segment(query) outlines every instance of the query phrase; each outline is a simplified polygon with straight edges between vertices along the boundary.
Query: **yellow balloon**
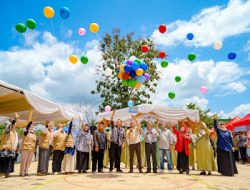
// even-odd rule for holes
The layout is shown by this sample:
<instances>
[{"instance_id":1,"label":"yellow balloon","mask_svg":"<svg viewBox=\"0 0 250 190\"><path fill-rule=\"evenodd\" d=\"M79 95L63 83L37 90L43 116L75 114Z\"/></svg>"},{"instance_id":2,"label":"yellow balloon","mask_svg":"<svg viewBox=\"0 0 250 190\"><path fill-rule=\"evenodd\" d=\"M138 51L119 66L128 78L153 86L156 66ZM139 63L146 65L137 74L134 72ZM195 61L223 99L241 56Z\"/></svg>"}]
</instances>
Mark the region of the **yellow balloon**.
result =
<instances>
[{"instance_id":1,"label":"yellow balloon","mask_svg":"<svg viewBox=\"0 0 250 190\"><path fill-rule=\"evenodd\" d=\"M99 30L99 25L96 23L91 23L89 27L90 31L93 33L97 33Z\"/></svg>"},{"instance_id":2,"label":"yellow balloon","mask_svg":"<svg viewBox=\"0 0 250 190\"><path fill-rule=\"evenodd\" d=\"M124 67L124 65L120 65L120 72L125 72Z\"/></svg>"},{"instance_id":3,"label":"yellow balloon","mask_svg":"<svg viewBox=\"0 0 250 190\"><path fill-rule=\"evenodd\" d=\"M141 83L137 81L135 87L137 89L141 87Z\"/></svg>"},{"instance_id":4,"label":"yellow balloon","mask_svg":"<svg viewBox=\"0 0 250 190\"><path fill-rule=\"evenodd\" d=\"M144 70L140 68L136 70L136 75L138 76L142 76L144 71L142 71Z\"/></svg>"},{"instance_id":5,"label":"yellow balloon","mask_svg":"<svg viewBox=\"0 0 250 190\"><path fill-rule=\"evenodd\" d=\"M51 7L48 6L44 8L43 11L45 17L49 18L53 18L54 16L54 9Z\"/></svg>"},{"instance_id":6,"label":"yellow balloon","mask_svg":"<svg viewBox=\"0 0 250 190\"><path fill-rule=\"evenodd\" d=\"M125 72L119 72L117 76L119 79L122 79L122 77L124 73Z\"/></svg>"},{"instance_id":7,"label":"yellow balloon","mask_svg":"<svg viewBox=\"0 0 250 190\"><path fill-rule=\"evenodd\" d=\"M76 64L78 60L78 57L75 55L71 55L69 56L69 60L72 64Z\"/></svg>"}]
</instances>

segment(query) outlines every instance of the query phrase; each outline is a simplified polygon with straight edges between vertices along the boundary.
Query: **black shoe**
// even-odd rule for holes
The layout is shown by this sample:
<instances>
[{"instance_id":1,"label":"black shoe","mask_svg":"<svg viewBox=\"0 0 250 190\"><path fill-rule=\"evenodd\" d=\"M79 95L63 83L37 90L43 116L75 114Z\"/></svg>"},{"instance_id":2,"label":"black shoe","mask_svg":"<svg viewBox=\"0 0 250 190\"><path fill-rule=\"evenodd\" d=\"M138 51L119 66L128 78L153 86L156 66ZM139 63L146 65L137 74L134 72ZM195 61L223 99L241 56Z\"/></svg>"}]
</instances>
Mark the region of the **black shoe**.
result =
<instances>
[{"instance_id":1,"label":"black shoe","mask_svg":"<svg viewBox=\"0 0 250 190\"><path fill-rule=\"evenodd\" d=\"M153 173L157 173L157 170L154 170Z\"/></svg>"},{"instance_id":2,"label":"black shoe","mask_svg":"<svg viewBox=\"0 0 250 190\"><path fill-rule=\"evenodd\" d=\"M104 173L103 170L99 170L98 173Z\"/></svg>"},{"instance_id":3,"label":"black shoe","mask_svg":"<svg viewBox=\"0 0 250 190\"><path fill-rule=\"evenodd\" d=\"M148 170L144 173L152 173L150 172L152 171Z\"/></svg>"},{"instance_id":4,"label":"black shoe","mask_svg":"<svg viewBox=\"0 0 250 190\"><path fill-rule=\"evenodd\" d=\"M9 173L6 173L5 176L5 178L8 178L10 176Z\"/></svg>"},{"instance_id":5,"label":"black shoe","mask_svg":"<svg viewBox=\"0 0 250 190\"><path fill-rule=\"evenodd\" d=\"M212 175L211 171L210 173L209 171L207 175Z\"/></svg>"},{"instance_id":6,"label":"black shoe","mask_svg":"<svg viewBox=\"0 0 250 190\"><path fill-rule=\"evenodd\" d=\"M115 172L119 173L123 173L123 170L120 169Z\"/></svg>"},{"instance_id":7,"label":"black shoe","mask_svg":"<svg viewBox=\"0 0 250 190\"><path fill-rule=\"evenodd\" d=\"M87 171L85 170L83 170L82 173L87 173Z\"/></svg>"},{"instance_id":8,"label":"black shoe","mask_svg":"<svg viewBox=\"0 0 250 190\"><path fill-rule=\"evenodd\" d=\"M189 175L189 171L190 170L186 171L186 175Z\"/></svg>"},{"instance_id":9,"label":"black shoe","mask_svg":"<svg viewBox=\"0 0 250 190\"><path fill-rule=\"evenodd\" d=\"M199 174L202 175L206 175L206 173L207 172L203 171Z\"/></svg>"},{"instance_id":10,"label":"black shoe","mask_svg":"<svg viewBox=\"0 0 250 190\"><path fill-rule=\"evenodd\" d=\"M78 170L78 174L82 173L82 171Z\"/></svg>"}]
</instances>

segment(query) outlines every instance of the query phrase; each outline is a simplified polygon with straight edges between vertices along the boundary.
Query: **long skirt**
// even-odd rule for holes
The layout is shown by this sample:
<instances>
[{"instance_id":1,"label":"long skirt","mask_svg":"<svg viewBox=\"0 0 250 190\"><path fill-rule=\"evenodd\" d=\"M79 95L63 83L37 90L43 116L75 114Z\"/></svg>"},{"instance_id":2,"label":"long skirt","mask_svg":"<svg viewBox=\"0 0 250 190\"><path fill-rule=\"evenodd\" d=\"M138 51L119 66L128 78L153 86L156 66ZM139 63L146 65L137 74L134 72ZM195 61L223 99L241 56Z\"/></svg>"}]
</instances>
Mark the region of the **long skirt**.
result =
<instances>
[{"instance_id":1,"label":"long skirt","mask_svg":"<svg viewBox=\"0 0 250 190\"><path fill-rule=\"evenodd\" d=\"M16 159L18 154L15 151L11 150L3 150L5 151L0 151L0 173L3 173L8 174L12 172L14 172L14 163Z\"/></svg>"},{"instance_id":2,"label":"long skirt","mask_svg":"<svg viewBox=\"0 0 250 190\"><path fill-rule=\"evenodd\" d=\"M75 156L71 154L65 154L64 157L62 164L62 171L66 173L74 173L75 171Z\"/></svg>"},{"instance_id":3,"label":"long skirt","mask_svg":"<svg viewBox=\"0 0 250 190\"><path fill-rule=\"evenodd\" d=\"M177 170L181 171L179 170L185 171L189 171L189 158L186 154L184 149L184 147L182 152L178 152L177 163Z\"/></svg>"},{"instance_id":4,"label":"long skirt","mask_svg":"<svg viewBox=\"0 0 250 190\"><path fill-rule=\"evenodd\" d=\"M238 173L234 158L232 151L230 151L230 152L218 149L217 150L217 158L218 172L222 174L222 175L229 176L233 176Z\"/></svg>"},{"instance_id":5,"label":"long skirt","mask_svg":"<svg viewBox=\"0 0 250 190\"><path fill-rule=\"evenodd\" d=\"M38 166L37 173L42 173L47 174L48 172L49 165L50 151L49 149L45 149L39 148L39 153Z\"/></svg>"}]
</instances>

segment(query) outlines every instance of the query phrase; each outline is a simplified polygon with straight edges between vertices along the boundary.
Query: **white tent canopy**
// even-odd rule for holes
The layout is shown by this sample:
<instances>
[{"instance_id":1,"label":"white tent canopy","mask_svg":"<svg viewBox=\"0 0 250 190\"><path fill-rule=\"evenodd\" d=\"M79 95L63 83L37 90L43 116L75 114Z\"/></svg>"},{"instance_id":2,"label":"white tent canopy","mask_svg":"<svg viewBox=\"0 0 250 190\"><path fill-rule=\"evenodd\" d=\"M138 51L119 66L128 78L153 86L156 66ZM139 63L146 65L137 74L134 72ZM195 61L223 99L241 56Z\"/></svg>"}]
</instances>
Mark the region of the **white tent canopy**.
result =
<instances>
[{"instance_id":1,"label":"white tent canopy","mask_svg":"<svg viewBox=\"0 0 250 190\"><path fill-rule=\"evenodd\" d=\"M18 112L21 120L28 120L32 112L32 116L36 122L43 122L48 120L55 121L65 120L78 119L82 119L81 114L70 109L60 105L52 102L23 89L13 85L7 83L0 80L0 116L11 118L15 118L15 112Z\"/></svg>"},{"instance_id":2,"label":"white tent canopy","mask_svg":"<svg viewBox=\"0 0 250 190\"><path fill-rule=\"evenodd\" d=\"M131 115L134 115L140 120L156 119L157 117L160 121L164 121L169 122L169 121L176 122L189 118L191 121L195 122L199 121L199 112L196 110L181 109L173 108L168 108L163 106L147 104L143 104L136 107L138 107L138 112L134 114L133 113L129 113L129 108L125 108L117 110L116 111L114 116L114 120L120 119L124 122L126 122L130 121L131 117ZM104 112L98 114L97 119L99 121L104 118L108 120L110 120L112 113L113 112Z\"/></svg>"}]
</instances>

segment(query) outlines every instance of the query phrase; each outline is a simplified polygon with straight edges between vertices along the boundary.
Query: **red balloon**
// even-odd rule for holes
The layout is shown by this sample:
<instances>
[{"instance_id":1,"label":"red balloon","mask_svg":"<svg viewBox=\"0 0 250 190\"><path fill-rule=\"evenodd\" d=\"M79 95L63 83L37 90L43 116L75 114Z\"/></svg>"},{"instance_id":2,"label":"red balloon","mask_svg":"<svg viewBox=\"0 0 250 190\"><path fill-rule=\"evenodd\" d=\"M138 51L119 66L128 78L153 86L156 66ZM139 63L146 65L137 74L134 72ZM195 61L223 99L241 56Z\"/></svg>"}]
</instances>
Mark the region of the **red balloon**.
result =
<instances>
[{"instance_id":1,"label":"red balloon","mask_svg":"<svg viewBox=\"0 0 250 190\"><path fill-rule=\"evenodd\" d=\"M141 47L141 51L144 53L146 53L149 49L147 45L142 45Z\"/></svg>"},{"instance_id":2,"label":"red balloon","mask_svg":"<svg viewBox=\"0 0 250 190\"><path fill-rule=\"evenodd\" d=\"M167 26L163 24L159 26L159 32L161 33L165 33L167 29Z\"/></svg>"},{"instance_id":3,"label":"red balloon","mask_svg":"<svg viewBox=\"0 0 250 190\"><path fill-rule=\"evenodd\" d=\"M166 56L165 52L161 51L160 53L159 51L159 58L163 59L165 56L166 58Z\"/></svg>"},{"instance_id":4,"label":"red balloon","mask_svg":"<svg viewBox=\"0 0 250 190\"><path fill-rule=\"evenodd\" d=\"M123 80L128 80L130 77L131 76L127 73L124 73L122 77Z\"/></svg>"}]
</instances>

